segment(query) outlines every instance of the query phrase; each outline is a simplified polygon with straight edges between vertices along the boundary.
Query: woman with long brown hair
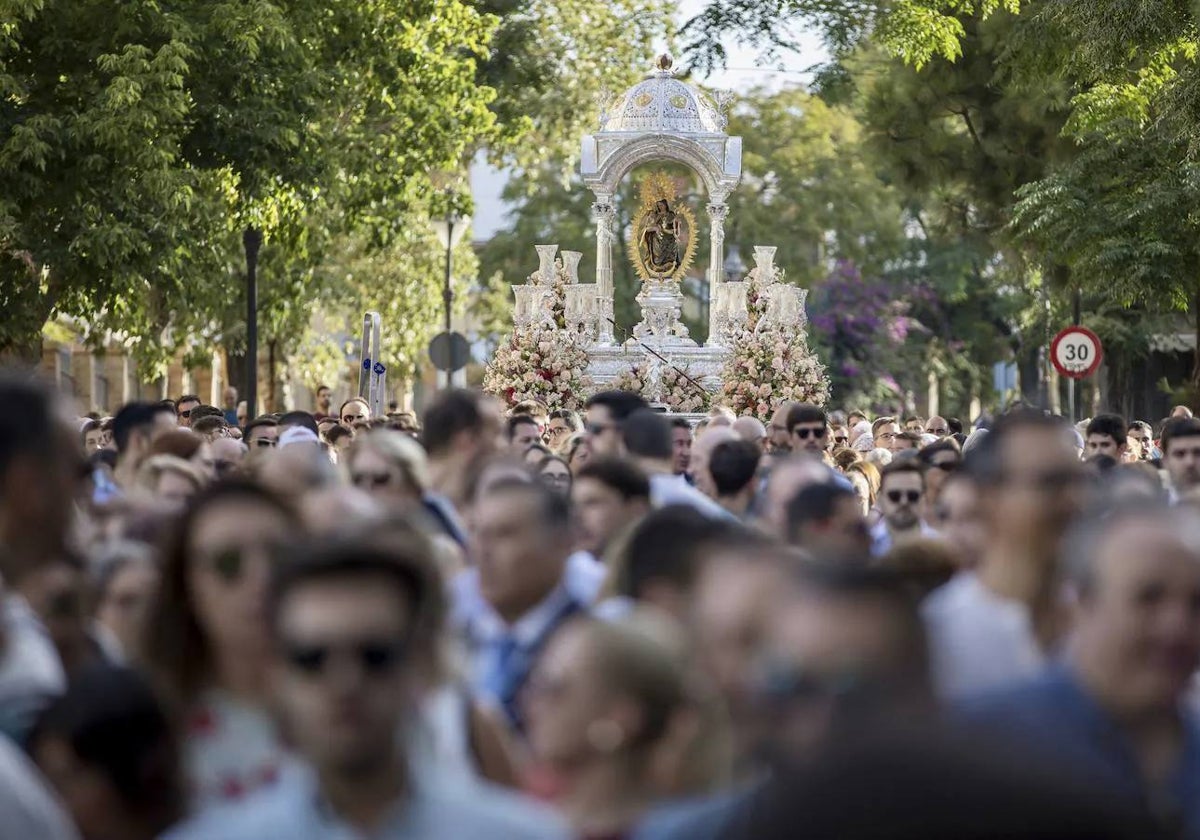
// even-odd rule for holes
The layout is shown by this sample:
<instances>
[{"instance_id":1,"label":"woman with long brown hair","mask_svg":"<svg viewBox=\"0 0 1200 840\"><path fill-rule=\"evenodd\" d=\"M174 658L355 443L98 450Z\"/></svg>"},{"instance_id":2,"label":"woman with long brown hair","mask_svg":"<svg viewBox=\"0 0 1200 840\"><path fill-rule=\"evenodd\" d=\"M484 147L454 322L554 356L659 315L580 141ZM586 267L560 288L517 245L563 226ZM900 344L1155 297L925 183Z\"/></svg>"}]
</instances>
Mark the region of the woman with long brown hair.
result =
<instances>
[{"instance_id":1,"label":"woman with long brown hair","mask_svg":"<svg viewBox=\"0 0 1200 840\"><path fill-rule=\"evenodd\" d=\"M184 512L164 552L160 595L151 613L143 649L147 665L184 723L185 764L195 808L235 800L276 780L287 758L267 712L266 664L270 645L265 620L265 596L276 547L295 535L299 525L290 509L270 492L252 483L234 482L214 486L195 498Z\"/></svg>"}]
</instances>

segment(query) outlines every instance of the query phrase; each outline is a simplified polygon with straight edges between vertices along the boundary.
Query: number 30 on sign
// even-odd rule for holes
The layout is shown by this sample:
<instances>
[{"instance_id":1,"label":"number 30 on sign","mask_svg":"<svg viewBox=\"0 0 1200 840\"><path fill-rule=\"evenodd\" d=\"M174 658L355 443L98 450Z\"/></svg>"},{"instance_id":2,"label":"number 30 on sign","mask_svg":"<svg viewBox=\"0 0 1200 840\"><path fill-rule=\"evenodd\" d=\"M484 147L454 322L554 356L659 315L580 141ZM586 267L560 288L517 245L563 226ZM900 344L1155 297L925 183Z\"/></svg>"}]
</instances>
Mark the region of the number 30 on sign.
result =
<instances>
[{"instance_id":1,"label":"number 30 on sign","mask_svg":"<svg viewBox=\"0 0 1200 840\"><path fill-rule=\"evenodd\" d=\"M1101 342L1097 335L1088 329L1078 326L1073 326L1060 331L1051 344L1051 357L1053 365L1062 376L1074 379L1083 379L1095 373L1102 361L1103 353Z\"/></svg>"}]
</instances>

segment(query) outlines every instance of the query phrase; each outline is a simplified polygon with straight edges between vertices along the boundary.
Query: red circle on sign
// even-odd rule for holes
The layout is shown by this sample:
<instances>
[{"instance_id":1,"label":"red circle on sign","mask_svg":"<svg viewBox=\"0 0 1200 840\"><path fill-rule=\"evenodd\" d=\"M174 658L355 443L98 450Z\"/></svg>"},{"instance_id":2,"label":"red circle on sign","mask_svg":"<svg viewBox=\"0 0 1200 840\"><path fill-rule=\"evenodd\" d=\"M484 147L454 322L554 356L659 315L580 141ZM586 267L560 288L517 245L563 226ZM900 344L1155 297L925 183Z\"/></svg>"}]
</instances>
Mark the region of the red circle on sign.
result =
<instances>
[{"instance_id":1,"label":"red circle on sign","mask_svg":"<svg viewBox=\"0 0 1200 840\"><path fill-rule=\"evenodd\" d=\"M1063 376L1074 379L1083 379L1094 374L1102 362L1103 358L1103 350L1099 337L1089 329L1079 326L1071 326L1059 332L1052 341L1050 350L1051 360L1056 370ZM1066 367L1060 360L1058 356L1058 350L1062 340L1075 335L1079 335L1087 339L1095 349L1094 357L1086 369L1078 370L1072 370Z\"/></svg>"}]
</instances>

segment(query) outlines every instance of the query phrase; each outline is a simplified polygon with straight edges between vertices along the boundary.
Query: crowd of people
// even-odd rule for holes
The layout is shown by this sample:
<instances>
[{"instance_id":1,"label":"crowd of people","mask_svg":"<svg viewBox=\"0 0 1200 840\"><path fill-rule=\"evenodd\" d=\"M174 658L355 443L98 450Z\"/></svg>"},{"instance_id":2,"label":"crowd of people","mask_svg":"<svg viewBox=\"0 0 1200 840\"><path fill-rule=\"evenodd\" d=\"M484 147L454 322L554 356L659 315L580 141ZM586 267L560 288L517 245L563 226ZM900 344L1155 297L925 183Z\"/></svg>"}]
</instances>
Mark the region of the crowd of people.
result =
<instances>
[{"instance_id":1,"label":"crowd of people","mask_svg":"<svg viewBox=\"0 0 1200 840\"><path fill-rule=\"evenodd\" d=\"M527 402L510 409L474 390L443 390L422 413L376 416L356 397L334 411L329 388L317 392L317 409L248 418L230 394L223 409L196 398L127 404L111 417L76 418L62 399L32 379L9 374L0 384L0 802L0 839L235 840L242 838L576 838L580 840L684 840L772 838L1200 837L1200 423L1184 406L1156 425L1104 413L1078 425L1026 406L974 422L784 404L762 420L717 408L701 421L664 414L627 391L598 392L580 414Z\"/></svg>"}]
</instances>

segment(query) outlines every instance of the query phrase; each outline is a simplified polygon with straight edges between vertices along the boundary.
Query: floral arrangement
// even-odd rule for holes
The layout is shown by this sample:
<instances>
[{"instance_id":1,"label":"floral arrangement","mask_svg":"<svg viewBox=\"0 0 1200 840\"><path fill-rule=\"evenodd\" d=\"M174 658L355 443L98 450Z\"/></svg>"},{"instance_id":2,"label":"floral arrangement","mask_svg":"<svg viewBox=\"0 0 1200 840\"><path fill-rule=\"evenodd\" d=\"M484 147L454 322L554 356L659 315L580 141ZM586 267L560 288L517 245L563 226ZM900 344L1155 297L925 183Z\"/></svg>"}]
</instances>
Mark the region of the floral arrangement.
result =
<instances>
[{"instance_id":1,"label":"floral arrangement","mask_svg":"<svg viewBox=\"0 0 1200 840\"><path fill-rule=\"evenodd\" d=\"M644 360L633 365L620 373L610 387L639 394L649 401L659 403L678 413L696 413L708 411L711 403L711 394L688 379L696 380L689 368L658 363L658 384L654 382L656 360L648 356Z\"/></svg>"},{"instance_id":2,"label":"floral arrangement","mask_svg":"<svg viewBox=\"0 0 1200 840\"><path fill-rule=\"evenodd\" d=\"M808 346L806 331L794 325L758 324L767 310L766 286L773 282L782 282L782 271L776 268L771 278L759 278L756 272L751 272L746 322L732 337L730 343L733 351L722 372L723 388L721 393L723 401L738 414L751 414L765 420L780 402L791 401L824 405L829 398L830 386L825 367Z\"/></svg>"},{"instance_id":3,"label":"floral arrangement","mask_svg":"<svg viewBox=\"0 0 1200 840\"><path fill-rule=\"evenodd\" d=\"M484 373L483 390L501 398L511 407L522 401L537 399L552 409L581 410L593 385L587 373L588 356L573 334L565 329L565 288L569 280L560 260L556 262L554 276L550 284L554 294L551 302L554 326L544 322L517 329L503 338ZM528 282L537 282L536 273Z\"/></svg>"}]
</instances>

